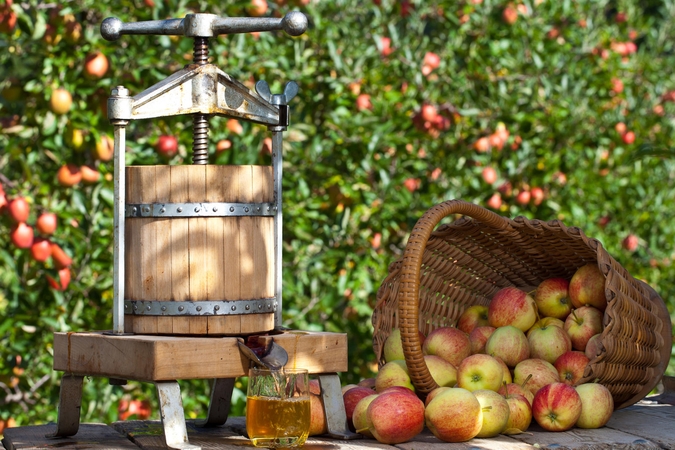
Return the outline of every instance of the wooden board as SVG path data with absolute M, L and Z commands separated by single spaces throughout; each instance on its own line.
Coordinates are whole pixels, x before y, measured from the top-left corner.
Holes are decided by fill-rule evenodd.
M 254 299 L 274 297 L 274 234 L 272 217 L 193 217 L 189 218 L 133 218 L 125 220 L 126 228 L 125 262 L 126 266 L 125 299 L 132 300 L 186 301 Z M 273 198 L 272 166 L 238 166 L 183 165 L 179 166 L 127 166 L 127 203 L 272 202 Z M 274 327 L 274 316 L 272 312 L 261 314 L 204 316 L 159 316 L 125 315 L 125 331 L 139 334 L 198 335 L 237 336 L 271 331 Z
M 135 335 L 127 336 L 113 336 L 97 332 L 78 333 L 54 333 L 54 369 L 74 374 L 117 378 L 144 381 L 160 381 L 184 379 L 234 378 L 247 375 L 250 361 L 240 354 L 236 338 Z M 328 373 L 343 372 L 348 369 L 347 354 L 347 336 L 343 333 L 309 332 L 287 332 L 274 336 L 274 340 L 286 350 L 289 355 L 288 367 L 300 367 L 308 369 L 312 373 Z
M 53 448 L 64 449 L 111 450 L 138 450 L 139 448 L 124 436 L 107 425 L 101 424 L 81 424 L 77 436 L 54 439 L 47 439 L 46 435 L 55 432 L 56 424 L 50 424 L 6 429 L 3 440 L 6 450 L 32 450 Z

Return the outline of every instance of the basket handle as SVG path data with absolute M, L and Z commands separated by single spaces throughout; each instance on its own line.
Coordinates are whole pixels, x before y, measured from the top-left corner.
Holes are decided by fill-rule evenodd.
M 431 376 L 425 362 L 419 335 L 419 293 L 421 265 L 424 251 L 434 229 L 446 216 L 453 214 L 461 214 L 470 217 L 498 230 L 507 230 L 511 228 L 511 221 L 480 206 L 460 200 L 450 200 L 434 206 L 425 212 L 423 216 L 418 220 L 409 237 L 402 260 L 398 297 L 398 315 L 404 354 L 411 380 L 419 395 L 424 397 L 438 386 Z

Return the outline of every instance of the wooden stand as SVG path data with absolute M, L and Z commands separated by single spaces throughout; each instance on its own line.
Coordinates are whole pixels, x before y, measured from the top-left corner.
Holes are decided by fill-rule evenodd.
M 176 379 L 214 379 L 208 415 L 201 426 L 222 426 L 227 419 L 235 377 L 247 376 L 250 362 L 239 350 L 239 343 L 244 339 L 235 337 L 205 337 L 138 335 L 115 335 L 102 332 L 83 332 L 79 333 L 54 333 L 54 370 L 66 372 L 62 378 L 57 427 L 50 437 L 58 438 L 76 435 L 78 431 L 83 376 L 97 376 L 110 378 L 112 382 L 122 384 L 129 380 L 153 382 L 157 389 L 165 438 L 168 448 L 197 450 L 201 447 L 189 444 L 179 387 Z M 264 346 L 272 340 L 289 354 L 285 368 L 305 368 L 312 374 L 318 374 L 330 435 L 345 439 L 354 437 L 347 429 L 338 373 L 348 370 L 347 351 L 347 335 L 343 333 L 285 331 L 278 334 L 259 336 L 258 342 Z

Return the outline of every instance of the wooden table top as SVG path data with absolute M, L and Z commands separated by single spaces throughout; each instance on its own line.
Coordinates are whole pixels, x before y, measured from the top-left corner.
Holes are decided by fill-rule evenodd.
M 530 449 L 583 449 L 587 450 L 616 449 L 630 450 L 645 449 L 675 449 L 675 398 L 670 394 L 648 398 L 629 407 L 615 412 L 606 427 L 593 430 L 574 428 L 567 432 L 546 432 L 534 422 L 526 432 L 518 435 L 508 436 L 501 435 L 490 439 L 473 439 L 464 443 L 446 443 L 438 440 L 427 429 L 412 441 L 395 445 L 385 445 L 371 439 L 337 440 L 319 436 L 311 437 L 304 446 L 304 450 L 454 450 L 497 449 L 513 450 Z M 2 442 L 6 450 L 29 450 L 49 448 L 103 450 L 166 450 L 161 421 L 125 421 L 111 424 L 81 424 L 79 433 L 72 438 L 46 439 L 45 435 L 55 430 L 54 424 L 19 427 L 6 430 Z M 192 420 L 187 423 L 190 444 L 201 445 L 202 449 L 244 450 L 252 447 L 245 435 L 245 422 L 243 417 L 231 417 L 224 426 L 213 428 L 197 428 Z

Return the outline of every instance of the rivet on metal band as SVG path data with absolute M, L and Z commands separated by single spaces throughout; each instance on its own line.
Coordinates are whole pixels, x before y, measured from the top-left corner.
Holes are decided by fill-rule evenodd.
M 274 216 L 277 209 L 275 203 L 183 203 L 125 204 L 125 217 L 129 218 L 140 217 L 213 217 L 238 216 Z
M 276 299 L 274 297 L 258 299 L 245 300 L 187 301 L 125 300 L 124 305 L 126 314 L 135 315 L 160 316 L 171 316 L 186 315 L 190 316 L 211 315 L 230 315 L 257 314 L 276 311 L 277 307 Z

